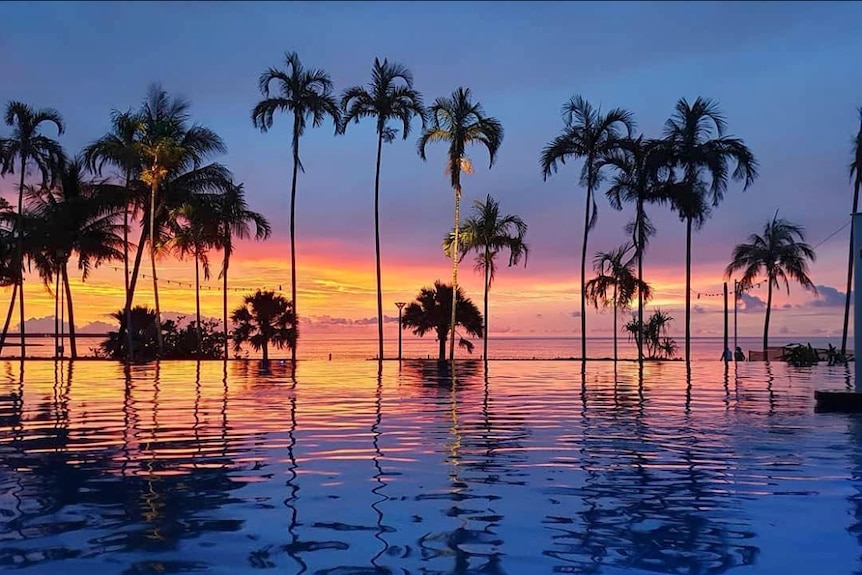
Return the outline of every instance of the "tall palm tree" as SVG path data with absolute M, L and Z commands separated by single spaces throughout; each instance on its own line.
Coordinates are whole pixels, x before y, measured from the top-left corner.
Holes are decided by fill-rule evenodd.
M 482 316 L 475 304 L 465 296 L 462 289 L 453 290 L 451 285 L 445 284 L 437 280 L 432 288 L 423 287 L 415 301 L 404 308 L 402 319 L 402 329 L 412 328 L 413 334 L 423 337 L 426 333 L 433 332 L 437 335 L 439 350 L 438 361 L 446 361 L 446 343 L 451 329 L 454 339 L 455 330 L 451 328 L 451 307 L 455 300 L 458 308 L 457 321 L 467 334 L 476 337 L 483 337 L 482 323 Z M 459 340 L 459 345 L 472 352 L 473 344 L 462 336 Z
M 614 108 L 603 114 L 600 108 L 595 108 L 578 94 L 563 106 L 562 112 L 565 125 L 561 133 L 544 147 L 540 161 L 545 181 L 569 160 L 584 159 L 579 181 L 580 185 L 586 188 L 586 195 L 581 263 L 581 359 L 586 360 L 586 293 L 584 288 L 586 281 L 586 262 L 589 233 L 595 225 L 597 218 L 597 207 L 595 195 L 602 176 L 602 158 L 620 146 L 623 135 L 630 137 L 635 124 L 632 114 L 620 108 Z M 582 371 L 585 366 L 582 362 Z
M 168 243 L 171 249 L 182 259 L 189 256 L 194 259 L 195 271 L 196 334 L 199 348 L 201 343 L 200 279 L 200 272 L 202 266 L 204 279 L 209 280 L 210 272 L 208 253 L 209 249 L 217 246 L 219 242 L 217 224 L 216 211 L 205 202 L 198 201 L 186 203 L 173 212 L 169 225 L 171 229 L 171 237 Z
M 228 283 L 228 274 L 230 259 L 234 249 L 234 240 L 253 238 L 258 241 L 267 239 L 271 233 L 271 226 L 262 214 L 250 210 L 245 199 L 243 184 L 232 185 L 218 195 L 216 203 L 216 220 L 218 224 L 218 246 L 223 252 L 223 260 L 220 278 L 223 282 L 223 315 L 225 343 L 228 339 L 228 316 L 227 305 Z M 228 358 L 228 347 L 226 342 L 224 353 L 224 359 Z
M 523 256 L 525 267 L 529 250 L 525 240 L 527 225 L 519 216 L 509 214 L 501 215 L 498 202 L 488 194 L 485 201 L 478 200 L 474 201 L 474 214 L 461 226 L 459 246 L 461 259 L 470 251 L 476 252 L 475 268 L 484 272 L 484 296 L 483 357 L 487 362 L 489 331 L 488 325 L 489 311 L 489 291 L 496 272 L 496 258 L 500 251 L 508 250 L 510 267 L 518 264 Z M 449 258 L 453 255 L 455 233 L 453 229 L 444 240 L 443 249 Z
M 489 154 L 489 168 L 493 166 L 504 135 L 503 127 L 497 119 L 486 115 L 480 103 L 472 101 L 470 88 L 459 87 L 449 98 L 437 98 L 429 110 L 431 125 L 423 133 L 418 143 L 418 151 L 421 158 L 425 161 L 427 144 L 433 142 L 445 142 L 449 144 L 447 166 L 452 187 L 455 193 L 454 212 L 454 235 L 451 254 L 460 254 L 459 242 L 460 228 L 461 172 L 472 173 L 472 165 L 466 155 L 467 145 L 480 144 L 486 148 Z M 458 292 L 457 274 L 458 270 L 458 257 L 452 257 L 453 267 L 452 296 L 450 326 L 451 335 L 449 352 L 450 360 L 454 362 L 456 314 L 458 307 L 455 300 Z
M 80 157 L 64 161 L 55 186 L 30 187 L 25 190 L 27 215 L 32 227 L 28 244 L 29 255 L 44 282 L 48 285 L 56 278 L 65 291 L 69 321 L 70 351 L 72 359 L 77 359 L 75 332 L 74 309 L 68 271 L 68 261 L 73 254 L 77 256 L 78 267 L 85 282 L 94 267 L 123 257 L 123 239 L 117 218 L 125 206 L 119 187 L 86 180 L 84 162 Z
M 140 134 L 137 146 L 141 161 L 141 178 L 150 188 L 150 201 L 148 218 L 150 254 L 157 325 L 161 324 L 156 263 L 156 254 L 159 242 L 156 233 L 156 221 L 164 207 L 157 202 L 162 184 L 176 172 L 189 170 L 196 171 L 201 168 L 205 159 L 215 153 L 226 153 L 226 147 L 217 134 L 210 129 L 197 125 L 189 125 L 189 102 L 181 98 L 171 98 L 161 86 L 152 84 L 142 108 Z M 157 330 L 159 355 L 163 354 L 164 348 L 161 330 Z
M 391 142 L 396 135 L 396 130 L 387 125 L 390 120 L 398 122 L 402 125 L 401 135 L 405 141 L 410 133 L 411 123 L 415 116 L 420 118 L 424 130 L 426 123 L 426 114 L 420 93 L 414 89 L 412 73 L 404 66 L 375 58 L 372 73 L 372 79 L 367 88 L 362 86 L 354 86 L 344 91 L 341 101 L 341 107 L 343 111 L 342 130 L 352 121 L 358 123 L 361 118 L 369 117 L 376 118 L 377 148 L 374 195 L 374 215 L 377 293 L 378 339 L 378 359 L 383 360 L 383 318 L 379 227 L 379 189 L 382 147 L 383 142 Z
M 603 157 L 601 161 L 609 167 L 615 170 L 606 194 L 612 207 L 617 210 L 621 210 L 625 201 L 635 203 L 635 218 L 626 225 L 626 231 L 631 235 L 634 248 L 634 257 L 637 261 L 637 279 L 639 284 L 646 285 L 643 279 L 643 264 L 644 254 L 650 238 L 656 231 L 645 209 L 647 203 L 662 203 L 666 200 L 659 179 L 659 173 L 662 162 L 660 142 L 646 139 L 641 135 L 636 138 L 628 138 L 621 141 L 619 146 Z M 644 294 L 638 290 L 638 323 L 644 326 Z M 637 339 L 638 361 L 642 362 L 644 357 L 642 342 Z
M 130 218 L 134 218 L 137 211 L 145 206 L 144 190 L 139 179 L 142 168 L 138 145 L 138 140 L 142 126 L 142 117 L 131 111 L 121 112 L 114 110 L 111 115 L 111 127 L 109 132 L 86 147 L 84 151 L 84 158 L 90 170 L 101 176 L 105 165 L 110 165 L 120 170 L 124 183 L 123 195 L 125 206 L 123 211 L 124 273 L 124 285 L 126 322 L 120 326 L 126 331 L 127 349 L 132 350 L 132 323 L 130 290 L 129 247 L 128 235 Z M 132 362 L 132 354 L 127 354 L 126 359 Z
M 853 208 L 852 213 L 856 213 L 858 209 L 859 192 L 862 187 L 862 107 L 859 108 L 860 125 L 854 141 L 853 150 L 853 160 L 850 166 L 850 175 L 854 185 Z M 841 354 L 846 354 L 846 345 L 848 333 L 850 303 L 851 299 L 852 280 L 854 260 L 853 251 L 854 235 L 855 231 L 851 219 L 851 229 L 850 233 L 847 283 L 845 299 L 845 307 L 841 349 Z
M 647 301 L 651 296 L 650 287 L 636 276 L 634 270 L 634 258 L 628 258 L 628 254 L 633 249 L 633 245 L 627 242 L 610 252 L 597 252 L 594 259 L 594 266 L 597 276 L 586 283 L 585 288 L 588 300 L 598 309 L 599 305 L 613 308 L 614 362 L 618 360 L 617 343 L 617 310 L 626 311 L 637 296 L 640 301 Z
M 772 303 L 773 287 L 780 288 L 782 281 L 789 296 L 790 290 L 789 280 L 794 280 L 805 288 L 816 293 L 816 288 L 808 274 L 808 263 L 815 260 L 815 252 L 804 240 L 804 228 L 779 217 L 777 210 L 775 216 L 764 226 L 763 233 L 749 235 L 748 243 L 738 244 L 733 250 L 731 262 L 724 271 L 728 279 L 734 272 L 742 270 L 743 275 L 739 283 L 741 291 L 750 288 L 756 278 L 762 273 L 766 274 L 768 289 L 763 339 L 763 349 L 765 353 L 768 346 L 768 334 Z
M 19 276 L 22 270 L 17 259 L 17 246 L 13 235 L 17 225 L 17 215 L 6 199 L 0 198 L 0 287 L 7 287 L 12 286 L 12 292 L 8 309 L 2 331 L 0 335 L 0 350 L 2 350 L 8 330 L 12 315 L 14 302 L 16 298 L 19 284 Z
M 691 309 L 691 235 L 693 227 L 699 228 L 708 218 L 710 205 L 715 208 L 723 198 L 729 179 L 744 181 L 744 189 L 748 188 L 757 176 L 758 161 L 741 139 L 726 135 L 726 120 L 715 101 L 699 97 L 692 103 L 683 98 L 677 102 L 674 114 L 665 122 L 663 144 L 670 171 L 668 188 L 672 205 L 681 219 L 686 222 L 686 343 L 686 362 L 690 361 Z M 736 164 L 734 170 L 730 171 L 730 163 Z
M 264 98 L 252 110 L 252 124 L 263 132 L 271 130 L 276 112 L 284 112 L 292 115 L 292 141 L 293 169 L 292 173 L 290 219 L 291 283 L 291 301 L 295 314 L 297 301 L 296 286 L 295 219 L 295 206 L 298 170 L 304 171 L 300 158 L 299 149 L 300 138 L 304 133 L 310 119 L 313 128 L 321 126 L 327 117 L 332 118 L 338 134 L 341 124 L 341 112 L 333 94 L 333 84 L 328 74 L 321 69 L 305 69 L 296 52 L 290 52 L 285 55 L 285 69 L 270 68 L 261 74 L 259 81 L 259 89 Z M 292 345 L 291 350 L 292 361 L 296 362 L 296 346 Z M 271 85 L 275 81 L 276 90 L 271 90 Z
M 59 112 L 52 108 L 35 109 L 24 103 L 10 100 L 5 111 L 5 123 L 14 129 L 12 136 L 4 140 L 3 148 L 5 160 L 2 173 L 14 173 L 15 168 L 19 168 L 18 205 L 18 218 L 15 232 L 18 258 L 18 263 L 22 270 L 18 277 L 19 286 L 18 290 L 21 344 L 21 357 L 25 357 L 25 315 L 23 282 L 24 252 L 23 205 L 25 178 L 28 165 L 34 164 L 41 175 L 43 185 L 55 180 L 57 168 L 63 161 L 64 155 L 62 148 L 58 142 L 43 134 L 41 129 L 44 124 L 53 124 L 59 136 L 64 133 L 65 127 Z
M 298 335 L 297 328 L 297 317 L 291 303 L 282 296 L 270 291 L 257 290 L 256 294 L 245 296 L 243 305 L 233 311 L 231 318 L 236 327 L 233 332 L 234 351 L 239 352 L 243 343 L 249 343 L 255 351 L 262 351 L 262 360 L 268 361 L 268 351 L 270 344 L 279 349 L 295 347 Z

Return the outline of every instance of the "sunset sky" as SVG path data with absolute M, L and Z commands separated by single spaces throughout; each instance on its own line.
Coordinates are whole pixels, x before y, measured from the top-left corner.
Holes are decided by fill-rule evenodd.
M 289 289 L 288 211 L 290 176 L 290 118 L 278 116 L 272 131 L 263 135 L 251 126 L 250 110 L 260 98 L 256 78 L 269 66 L 283 66 L 283 52 L 295 49 L 306 66 L 325 68 L 340 92 L 348 86 L 367 83 L 375 55 L 408 65 L 427 103 L 464 85 L 506 129 L 497 164 L 489 171 L 483 148 L 469 151 L 477 171 L 464 179 L 464 214 L 475 200 L 493 194 L 505 212 L 518 214 L 528 223 L 528 266 L 500 270 L 492 290 L 491 334 L 578 336 L 579 274 L 584 192 L 577 184 L 580 164 L 568 164 L 545 182 L 538 165 L 539 152 L 562 128 L 560 106 L 576 93 L 605 108 L 620 106 L 634 112 L 640 132 L 657 137 L 679 97 L 718 99 L 733 135 L 743 138 L 760 161 L 760 177 L 747 192 L 735 183 L 693 242 L 694 334 L 719 335 L 722 329 L 720 296 L 724 270 L 734 245 L 760 229 L 776 213 L 803 225 L 819 256 L 811 271 L 820 295 L 807 294 L 794 284 L 791 297 L 777 293 L 772 334 L 840 336 L 849 231 L 847 224 L 853 195 L 848 175 L 852 138 L 858 129 L 862 82 L 851 62 L 862 50 L 862 6 L 855 3 L 555 3 L 334 3 L 61 2 L 0 4 L 0 99 L 58 108 L 68 124 L 61 141 L 71 155 L 108 130 L 110 110 L 137 107 L 152 81 L 191 101 L 194 120 L 215 130 L 230 148 L 223 161 L 245 185 L 250 205 L 270 218 L 275 236 L 265 244 L 242 243 L 232 264 L 232 285 L 244 292 L 260 287 Z M 305 172 L 299 179 L 297 209 L 298 306 L 307 334 L 336 332 L 372 336 L 375 314 L 373 204 L 375 141 L 373 121 L 367 121 L 334 138 L 332 125 L 308 131 L 300 146 Z M 444 172 L 444 145 L 431 145 L 427 163 L 417 157 L 415 132 L 384 147 L 381 183 L 381 235 L 385 313 L 397 318 L 396 300 L 410 301 L 422 286 L 452 276 L 439 245 L 452 220 L 453 195 Z M 657 295 L 649 307 L 659 306 L 678 319 L 672 332 L 683 333 L 685 227 L 668 208 L 650 207 L 658 233 L 648 247 L 645 275 Z M 122 305 L 122 262 L 95 271 L 86 284 L 74 281 L 77 326 L 103 320 Z M 161 260 L 162 310 L 193 313 L 191 263 Z M 627 239 L 623 230 L 634 209 L 616 213 L 601 196 L 598 226 L 590 240 L 589 253 L 612 249 Z M 739 335 L 758 335 L 762 327 L 765 286 L 746 296 Z M 52 298 L 33 277 L 27 284 L 27 317 L 52 316 Z M 204 314 L 220 316 L 219 254 L 212 254 L 214 273 L 203 294 Z M 481 277 L 466 259 L 460 279 L 468 294 L 481 303 Z M 611 314 L 588 310 L 590 334 L 610 336 Z M 151 304 L 150 283 L 144 278 L 135 303 Z M 13 177 L 0 182 L 5 197 L 14 195 Z M 3 313 L 10 292 L 0 291 Z M 230 293 L 232 307 L 243 294 Z

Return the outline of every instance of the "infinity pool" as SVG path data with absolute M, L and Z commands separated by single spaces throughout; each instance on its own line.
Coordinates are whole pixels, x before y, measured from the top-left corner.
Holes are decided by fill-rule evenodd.
M 386 362 L 379 376 L 375 362 L 301 362 L 294 376 L 279 362 L 264 370 L 257 363 L 168 363 L 125 370 L 112 362 L 26 363 L 22 377 L 18 363 L 0 363 L 0 570 L 32 574 L 258 573 L 262 568 L 285 574 L 416 574 L 663 573 L 850 574 L 862 571 L 862 417 L 813 413 L 813 389 L 849 385 L 846 367 L 791 368 L 781 364 L 744 363 L 725 371 L 721 362 L 694 363 L 689 385 L 683 363 L 647 364 L 641 379 L 636 364 L 589 363 L 582 379 L 579 362 L 492 362 L 487 377 L 480 363 L 460 364 L 456 384 L 432 362 Z

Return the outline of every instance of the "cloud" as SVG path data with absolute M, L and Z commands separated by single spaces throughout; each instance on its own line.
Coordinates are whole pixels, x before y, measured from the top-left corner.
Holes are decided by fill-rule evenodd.
M 534 316 L 538 319 L 543 317 L 543 314 L 539 313 Z
M 327 315 L 323 315 L 321 316 L 314 316 L 310 318 L 306 318 L 306 322 L 310 325 L 321 326 L 362 326 L 373 325 L 377 323 L 377 317 L 369 317 L 357 319 L 353 319 L 341 317 L 334 317 Z
M 570 316 L 574 318 L 578 318 L 581 316 L 581 312 L 579 311 L 574 311 L 570 313 Z
M 784 309 L 791 309 L 793 308 L 792 304 L 788 303 L 786 303 L 781 307 Z
M 766 306 L 765 302 L 761 299 L 759 297 L 743 292 L 739 295 L 742 302 L 742 311 L 755 311 L 764 310 Z
M 824 285 L 817 285 L 816 287 L 818 291 L 814 299 L 808 304 L 813 307 L 843 307 L 845 303 L 845 293 L 833 287 Z
M 779 333 L 782 334 L 789 334 L 790 332 L 790 331 L 786 326 L 782 326 L 779 330 Z
M 694 307 L 693 305 L 692 311 L 696 314 L 702 314 L 706 312 L 706 311 L 703 307 L 699 305 L 695 305 Z

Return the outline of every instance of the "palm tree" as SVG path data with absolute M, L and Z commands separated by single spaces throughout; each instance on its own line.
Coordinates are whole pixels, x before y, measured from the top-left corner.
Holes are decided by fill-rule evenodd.
M 226 148 L 219 136 L 209 129 L 198 125 L 189 125 L 189 102 L 181 98 L 170 98 L 165 90 L 159 85 L 152 85 L 141 111 L 140 137 L 136 145 L 141 159 L 141 178 L 150 188 L 150 203 L 148 216 L 150 253 L 153 281 L 154 299 L 157 322 L 161 323 L 158 289 L 158 280 L 155 260 L 159 242 L 156 233 L 156 221 L 165 207 L 158 202 L 162 185 L 178 172 L 191 171 L 195 178 L 204 160 L 213 153 L 226 153 Z M 158 347 L 160 356 L 164 352 L 161 330 L 157 330 Z M 216 166 L 216 172 L 224 169 Z
M 197 201 L 183 204 L 180 208 L 174 211 L 169 225 L 172 231 L 168 246 L 176 252 L 181 260 L 190 255 L 194 260 L 195 266 L 196 333 L 199 347 L 201 342 L 200 280 L 201 266 L 203 269 L 204 279 L 209 280 L 210 274 L 208 251 L 211 247 L 215 247 L 219 244 L 216 213 L 206 202 Z
M 489 168 L 493 166 L 504 135 L 502 126 L 496 118 L 486 116 L 481 104 L 472 102 L 470 88 L 459 87 L 449 98 L 437 98 L 430 108 L 431 126 L 424 130 L 418 144 L 418 151 L 421 158 L 426 160 L 426 147 L 428 143 L 441 141 L 449 143 L 447 167 L 455 194 L 454 213 L 454 235 L 451 254 L 460 254 L 459 241 L 460 227 L 461 172 L 472 173 L 472 165 L 466 155 L 466 147 L 471 144 L 482 144 L 489 153 Z M 458 308 L 455 299 L 458 289 L 457 275 L 458 267 L 458 257 L 452 257 L 453 265 L 453 284 L 450 325 L 451 336 L 449 353 L 450 360 L 454 361 L 456 315 Z
M 643 257 L 650 237 L 655 234 L 656 230 L 645 210 L 646 203 L 661 203 L 665 201 L 658 177 L 662 159 L 660 155 L 660 143 L 654 140 L 646 140 L 641 136 L 622 140 L 619 145 L 600 161 L 615 170 L 606 194 L 612 207 L 621 211 L 623 202 L 631 202 L 635 204 L 635 219 L 626 225 L 626 231 L 631 235 L 634 248 L 634 256 L 637 260 L 637 280 L 640 285 L 646 285 L 643 279 Z M 639 289 L 638 294 L 638 320 L 643 326 L 644 295 Z M 643 360 L 643 346 L 638 338 L 637 345 L 639 363 Z
M 488 194 L 484 202 L 479 200 L 474 202 L 474 214 L 464 223 L 459 233 L 460 260 L 470 251 L 477 252 L 475 268 L 484 272 L 484 327 L 483 356 L 487 362 L 489 331 L 488 325 L 489 311 L 489 291 L 496 272 L 496 258 L 501 250 L 508 250 L 510 267 L 518 264 L 523 256 L 525 267 L 529 250 L 525 240 L 528 225 L 517 215 L 501 215 L 498 202 Z M 443 248 L 448 257 L 452 257 L 455 233 L 453 229 L 444 240 Z
M 584 159 L 579 181 L 587 190 L 585 207 L 584 226 L 581 260 L 581 359 L 586 360 L 586 293 L 584 288 L 586 281 L 586 263 L 589 232 L 595 225 L 597 218 L 597 207 L 595 195 L 602 176 L 601 172 L 603 167 L 602 158 L 620 146 L 624 131 L 630 138 L 634 125 L 632 114 L 620 108 L 611 109 L 605 115 L 580 96 L 575 96 L 563 106 L 562 112 L 565 125 L 561 134 L 545 146 L 542 152 L 540 162 L 545 180 L 558 170 L 567 160 Z M 586 367 L 582 363 L 582 371 Z
M 121 112 L 114 110 L 111 115 L 111 127 L 109 132 L 86 147 L 84 151 L 84 158 L 90 170 L 101 176 L 105 164 L 112 165 L 121 171 L 124 183 L 123 195 L 125 206 L 123 212 L 124 273 L 125 305 L 126 321 L 124 326 L 132 327 L 130 287 L 129 252 L 129 219 L 134 218 L 137 211 L 145 205 L 144 191 L 139 180 L 142 168 L 138 145 L 138 140 L 142 126 L 142 118 L 131 111 Z M 133 349 L 131 330 L 127 330 L 127 349 Z M 130 353 L 126 358 L 131 362 L 133 358 Z
M 156 313 L 145 306 L 135 306 L 129 315 L 124 308 L 109 315 L 116 320 L 120 326 L 118 332 L 108 332 L 108 338 L 100 344 L 100 349 L 110 357 L 116 359 L 126 359 L 132 355 L 144 360 L 148 360 L 156 357 L 158 351 L 157 344 Z M 128 338 L 123 336 L 124 333 L 132 333 L 131 341 L 134 348 L 132 354 L 127 346 Z M 124 324 L 131 315 L 132 323 L 128 325 Z
M 677 102 L 674 114 L 666 121 L 662 145 L 668 161 L 670 183 L 666 187 L 671 198 L 672 206 L 686 223 L 686 305 L 685 332 L 686 362 L 690 361 L 691 309 L 691 235 L 693 226 L 698 230 L 708 218 L 710 205 L 715 208 L 723 198 L 729 178 L 744 181 L 744 189 L 748 188 L 757 176 L 757 161 L 743 141 L 726 135 L 726 120 L 715 101 L 698 97 L 691 105 L 684 97 Z M 735 168 L 731 173 L 728 165 L 735 162 Z
M 451 306 L 457 297 L 457 322 L 469 336 L 483 337 L 483 318 L 475 304 L 465 296 L 463 291 L 459 286 L 453 298 L 453 287 L 437 280 L 433 288 L 423 287 L 415 301 L 404 308 L 402 319 L 402 329 L 411 328 L 414 334 L 422 337 L 430 331 L 436 333 L 439 346 L 438 361 L 446 361 L 446 343 L 450 332 Z M 462 336 L 459 340 L 459 345 L 472 352 L 473 344 Z
M 629 242 L 609 252 L 597 252 L 594 259 L 594 266 L 597 276 L 586 283 L 585 288 L 587 298 L 598 310 L 599 304 L 603 307 L 613 306 L 614 362 L 618 360 L 617 345 L 617 310 L 625 311 L 629 308 L 636 295 L 640 301 L 647 301 L 651 296 L 651 288 L 634 274 L 634 258 L 625 259 L 634 246 Z
M 376 119 L 377 149 L 374 196 L 374 214 L 377 292 L 378 342 L 378 359 L 383 360 L 383 318 L 379 227 L 379 188 L 382 146 L 383 142 L 391 142 L 396 135 L 396 130 L 387 125 L 391 119 L 402 124 L 402 136 L 405 141 L 409 134 L 413 117 L 420 117 L 424 130 L 426 120 L 425 111 L 420 93 L 414 89 L 412 73 L 404 66 L 375 58 L 372 73 L 372 79 L 367 89 L 362 86 L 354 86 L 344 91 L 341 102 L 343 112 L 342 131 L 352 121 L 358 123 L 361 118 L 370 117 Z
M 852 213 L 855 214 L 858 209 L 859 192 L 862 187 L 862 107 L 859 108 L 860 125 L 854 141 L 853 150 L 853 160 L 850 166 L 850 175 L 853 180 L 854 185 L 853 208 Z M 855 232 L 851 218 L 850 245 L 848 263 L 847 285 L 846 290 L 844 319 L 842 335 L 841 354 L 846 354 L 846 344 L 848 333 L 850 303 L 851 299 L 852 280 L 854 259 L 853 252 L 854 234 Z
M 733 250 L 731 263 L 726 267 L 725 274 L 728 278 L 736 271 L 743 270 L 743 275 L 739 283 L 739 289 L 744 290 L 750 288 L 759 274 L 764 273 L 767 279 L 768 291 L 763 340 L 763 349 L 765 353 L 768 346 L 768 335 L 772 301 L 773 287 L 780 288 L 782 281 L 789 296 L 790 290 L 789 280 L 794 280 L 807 289 L 817 293 L 816 289 L 808 274 L 808 262 L 815 261 L 815 252 L 804 240 L 804 228 L 779 217 L 777 210 L 775 216 L 764 226 L 763 233 L 749 235 L 748 243 L 738 244 Z
M 8 330 L 12 315 L 14 302 L 17 294 L 19 283 L 19 276 L 22 269 L 17 260 L 17 250 L 13 233 L 17 223 L 17 215 L 13 210 L 11 205 L 4 199 L 0 197 L 0 287 L 13 287 L 8 309 L 2 331 L 0 335 L 0 350 L 2 350 Z
M 21 357 L 25 357 L 25 316 L 23 282 L 24 255 L 23 204 L 25 177 L 28 165 L 34 164 L 41 175 L 43 185 L 55 180 L 57 168 L 63 161 L 64 155 L 62 148 L 57 141 L 42 134 L 41 125 L 49 123 L 54 124 L 59 135 L 64 134 L 64 123 L 59 113 L 52 108 L 35 109 L 21 102 L 12 101 L 7 104 L 5 115 L 5 123 L 14 129 L 12 136 L 4 141 L 3 145 L 5 158 L 2 173 L 14 173 L 16 159 L 18 163 L 19 175 L 18 198 L 18 216 L 16 228 L 18 264 L 23 271 L 18 276 L 18 288 L 21 346 Z M 13 300 L 9 305 L 15 305 Z
M 264 98 L 252 109 L 252 122 L 255 127 L 266 133 L 272 127 L 275 113 L 282 112 L 293 114 L 292 143 L 293 167 L 291 189 L 290 229 L 291 273 L 291 301 L 295 314 L 297 301 L 296 288 L 295 225 L 295 208 L 297 177 L 299 169 L 304 172 L 299 153 L 299 142 L 310 119 L 313 127 L 320 127 L 327 117 L 332 118 L 338 134 L 341 124 L 341 113 L 333 94 L 333 84 L 328 74 L 321 69 L 306 69 L 295 52 L 290 52 L 285 55 L 285 70 L 270 68 L 260 75 L 259 82 L 259 89 Z M 291 345 L 292 362 L 296 362 L 296 345 Z M 277 87 L 274 94 L 270 87 L 274 81 Z
M 245 296 L 243 305 L 235 309 L 230 318 L 236 326 L 233 332 L 234 351 L 239 352 L 243 343 L 249 343 L 255 351 L 262 351 L 262 361 L 268 361 L 268 349 L 270 344 L 279 349 L 286 347 L 294 349 L 297 339 L 297 317 L 293 306 L 286 298 L 271 291 L 257 290 L 256 294 Z
M 80 157 L 65 161 L 59 171 L 57 185 L 25 188 L 26 214 L 31 228 L 27 242 L 29 256 L 46 285 L 55 280 L 65 291 L 69 321 L 70 351 L 72 359 L 77 358 L 73 299 L 68 274 L 68 261 L 75 253 L 84 282 L 88 278 L 92 269 L 104 263 L 122 258 L 124 244 L 117 218 L 124 205 L 118 186 L 86 181 L 84 163 Z
M 257 241 L 269 238 L 271 231 L 270 224 L 262 214 L 250 210 L 245 199 L 243 184 L 232 185 L 217 197 L 216 206 L 216 220 L 218 224 L 218 247 L 223 250 L 223 260 L 220 277 L 223 281 L 223 314 L 225 343 L 228 339 L 228 318 L 227 303 L 229 262 L 234 248 L 234 239 L 247 239 L 252 237 Z M 225 344 L 224 359 L 228 358 L 227 344 Z

